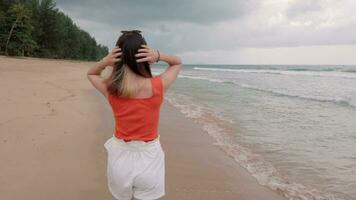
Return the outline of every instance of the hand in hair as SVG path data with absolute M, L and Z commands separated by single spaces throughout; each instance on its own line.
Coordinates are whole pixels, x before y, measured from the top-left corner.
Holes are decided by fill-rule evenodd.
M 139 54 L 135 54 L 136 57 L 142 57 L 144 58 L 137 59 L 136 62 L 147 62 L 151 64 L 157 62 L 158 56 L 158 52 L 153 49 L 150 48 L 146 45 L 142 45 L 141 44 L 142 48 L 138 49 Z
M 110 53 L 101 60 L 105 66 L 114 66 L 117 62 L 121 61 L 121 58 L 120 57 L 122 53 L 121 50 L 121 48 L 116 47 L 112 49 Z

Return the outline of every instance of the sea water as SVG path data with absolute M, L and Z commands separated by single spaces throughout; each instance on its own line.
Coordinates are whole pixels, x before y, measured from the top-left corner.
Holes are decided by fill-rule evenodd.
M 165 95 L 165 99 L 189 118 L 193 119 L 197 123 L 216 141 L 215 145 L 235 159 L 236 163 L 247 169 L 257 180 L 261 184 L 276 190 L 290 199 L 356 199 L 356 66 L 320 66 L 248 65 L 185 65 L 174 85 Z M 167 67 L 163 65 L 155 65 L 151 67 L 154 73 L 160 73 Z

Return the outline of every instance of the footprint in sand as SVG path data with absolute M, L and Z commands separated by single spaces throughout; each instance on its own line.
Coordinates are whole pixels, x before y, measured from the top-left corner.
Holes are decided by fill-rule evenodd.
M 51 112 L 47 115 L 53 115 L 54 114 L 56 110 L 52 107 L 51 102 L 47 101 L 49 102 L 46 102 L 46 106 L 50 109 Z

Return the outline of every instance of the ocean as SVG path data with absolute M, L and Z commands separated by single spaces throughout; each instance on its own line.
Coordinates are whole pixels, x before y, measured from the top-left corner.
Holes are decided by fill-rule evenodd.
M 237 164 L 247 169 L 251 175 L 255 177 L 259 183 L 278 191 L 290 199 L 356 199 L 356 66 L 350 66 L 264 65 L 184 65 L 178 78 L 172 87 L 165 95 L 166 100 L 181 111 L 184 115 L 200 125 L 215 141 L 214 145 L 220 148 L 235 160 Z M 155 64 L 152 68 L 154 74 L 162 72 L 167 66 Z

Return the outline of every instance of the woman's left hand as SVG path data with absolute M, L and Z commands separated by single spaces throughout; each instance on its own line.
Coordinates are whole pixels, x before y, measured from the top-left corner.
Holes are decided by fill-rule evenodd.
M 136 57 L 141 57 L 141 58 L 136 60 L 136 62 L 147 62 L 151 64 L 157 62 L 158 56 L 159 56 L 157 51 L 153 49 L 152 49 L 146 45 L 141 45 L 141 48 L 139 49 L 138 50 L 139 53 L 135 54 Z
M 113 48 L 110 53 L 101 60 L 102 64 L 106 66 L 114 66 L 117 62 L 121 61 L 121 58 L 120 57 L 122 53 L 120 48 L 116 47 L 117 48 Z

